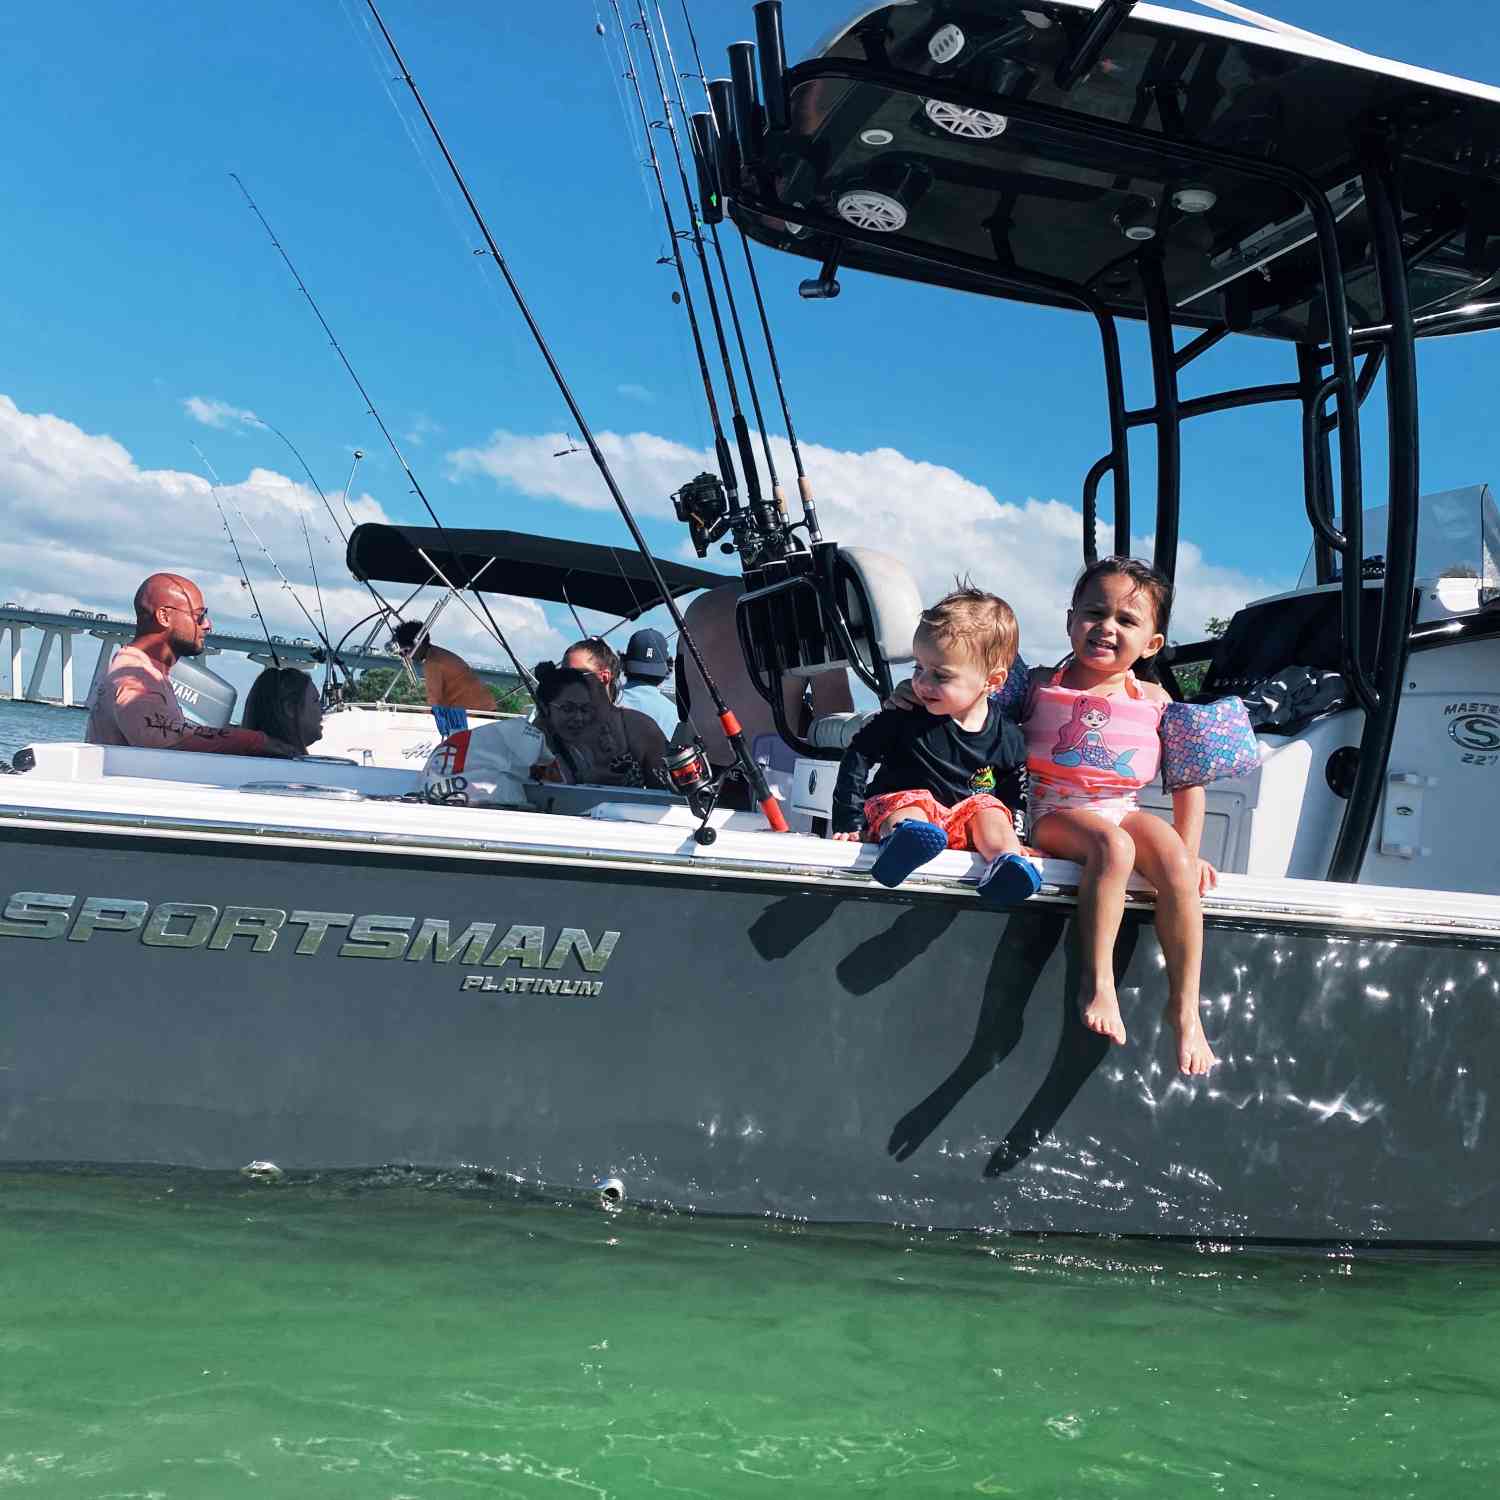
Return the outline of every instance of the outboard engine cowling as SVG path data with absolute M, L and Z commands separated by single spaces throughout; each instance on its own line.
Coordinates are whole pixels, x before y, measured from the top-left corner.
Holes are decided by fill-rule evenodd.
M 237 689 L 224 678 L 193 658 L 179 658 L 173 667 L 170 675 L 174 690 L 186 720 L 193 724 L 209 728 L 224 728 L 231 722 L 238 695 Z

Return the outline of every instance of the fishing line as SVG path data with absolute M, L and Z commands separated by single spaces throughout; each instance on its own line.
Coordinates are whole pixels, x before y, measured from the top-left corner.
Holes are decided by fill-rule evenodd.
M 753 258 L 749 238 L 742 227 L 736 223 L 755 300 L 797 476 L 801 501 L 810 542 L 822 541 L 812 486 L 807 476 L 786 393 L 775 343 Z M 697 72 L 696 76 L 707 100 L 709 122 L 717 141 L 722 126 L 714 109 L 687 0 L 680 0 L 683 15 Z
M 308 529 L 305 516 L 300 518 L 315 589 L 315 595 L 319 613 L 323 626 L 323 643 L 330 654 L 325 663 L 325 692 L 333 676 L 334 668 L 334 660 L 325 611 Z
M 274 664 L 280 669 L 281 663 L 264 616 L 261 610 L 239 547 L 219 498 L 219 485 L 211 466 L 196 443 L 190 443 L 207 471 L 211 494 L 240 571 L 241 579 L 250 596 L 255 619 L 259 622 Z
M 374 404 L 367 390 L 284 248 L 237 173 L 230 174 L 284 262 L 366 404 L 367 412 L 375 421 L 411 485 L 411 490 L 418 498 L 438 531 L 447 539 L 446 531 L 395 439 Z M 476 588 L 475 595 L 492 634 L 510 659 L 523 680 L 529 685 L 535 683 L 532 675 L 520 662 L 493 618 L 481 594 Z M 456 564 L 458 560 L 457 551 L 450 544 L 449 550 Z
M 680 611 L 630 507 L 582 411 L 490 229 L 373 0 L 365 1 L 484 239 L 491 258 L 507 286 L 610 493 L 662 597 L 662 601 L 687 646 L 716 709 L 721 726 L 757 802 L 772 829 L 781 833 L 789 830 L 784 815 L 766 783 L 765 774 L 752 755 L 739 722 L 724 699 L 693 637 L 687 631 Z
M 283 588 L 289 593 L 326 649 L 331 652 L 332 646 L 325 632 L 320 630 L 318 624 L 285 574 L 278 565 L 256 529 L 236 500 L 230 495 L 230 502 L 243 524 L 252 536 L 261 552 L 279 579 Z M 203 464 L 216 491 L 215 496 L 217 505 L 217 490 L 222 487 L 222 482 L 196 442 L 191 444 Z M 248 575 L 245 575 L 248 588 Z
M 636 126 L 629 112 L 627 96 L 622 85 L 625 63 L 619 52 L 617 43 L 606 26 L 597 0 L 593 5 L 596 21 L 595 31 L 602 44 L 602 61 L 616 99 L 625 128 L 625 133 L 648 215 L 654 222 L 654 206 L 651 199 L 649 176 L 645 145 L 638 137 Z M 609 54 L 614 42 L 614 56 Z
M 469 263 L 474 265 L 477 280 L 490 307 L 499 315 L 512 358 L 517 365 L 522 364 L 523 354 L 509 319 L 509 312 L 491 278 L 486 275 L 482 264 L 483 252 L 475 249 L 451 185 L 439 168 L 400 97 L 391 87 L 392 79 L 385 65 L 383 45 L 373 29 L 368 15 L 356 15 L 350 10 L 348 0 L 340 0 L 340 6 L 350 27 L 361 40 L 369 63 L 387 97 L 404 133 L 449 221 Z
M 257 417 L 255 421 L 275 434 L 293 454 L 322 502 L 324 507 L 340 536 L 341 542 L 347 544 L 348 539 L 325 493 L 315 477 L 303 456 L 285 433 L 269 422 Z

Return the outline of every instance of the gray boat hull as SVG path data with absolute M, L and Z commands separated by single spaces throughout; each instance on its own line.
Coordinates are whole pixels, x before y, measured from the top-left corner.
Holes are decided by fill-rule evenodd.
M 11 827 L 0 851 L 0 896 L 8 897 L 0 1039 L 0 1161 L 159 1162 L 232 1169 L 259 1157 L 289 1168 L 476 1163 L 563 1188 L 618 1175 L 630 1197 L 707 1211 L 998 1229 L 1319 1241 L 1496 1242 L 1500 1223 L 1488 1089 L 1497 1069 L 1497 997 L 1491 948 L 1473 937 L 1374 937 L 1305 922 L 1210 920 L 1204 970 L 1205 1024 L 1223 1062 L 1208 1082 L 1181 1081 L 1161 1015 L 1165 980 L 1148 912 L 1130 911 L 1117 953 L 1130 1045 L 1116 1049 L 1083 1030 L 1071 1013 L 1072 905 L 1038 900 L 1008 919 L 949 896 L 707 873 L 307 848 Z

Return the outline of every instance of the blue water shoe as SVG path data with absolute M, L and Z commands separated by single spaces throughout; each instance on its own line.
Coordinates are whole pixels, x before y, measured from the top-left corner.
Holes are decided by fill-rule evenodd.
M 910 819 L 902 822 L 879 842 L 880 852 L 871 869 L 871 875 L 877 882 L 892 888 L 898 886 L 919 867 L 929 862 L 949 847 L 944 830 L 929 822 Z

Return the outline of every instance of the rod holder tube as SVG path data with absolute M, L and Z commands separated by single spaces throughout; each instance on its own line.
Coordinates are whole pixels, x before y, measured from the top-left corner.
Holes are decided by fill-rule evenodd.
M 719 78 L 708 83 L 707 90 L 715 127 L 718 172 L 722 191 L 731 198 L 736 196 L 741 170 L 734 120 L 733 86 L 729 79 Z
M 768 130 L 779 131 L 787 128 L 789 115 L 786 82 L 786 59 L 783 30 L 781 0 L 758 0 L 753 8 L 757 41 L 765 125 Z
M 753 168 L 761 158 L 761 107 L 757 95 L 755 76 L 755 46 L 748 42 L 737 42 L 728 47 L 732 91 L 734 136 L 743 168 Z
M 707 112 L 693 114 L 690 118 L 693 152 L 698 182 L 700 214 L 705 224 L 718 225 L 724 218 L 722 186 L 720 181 L 712 118 Z

